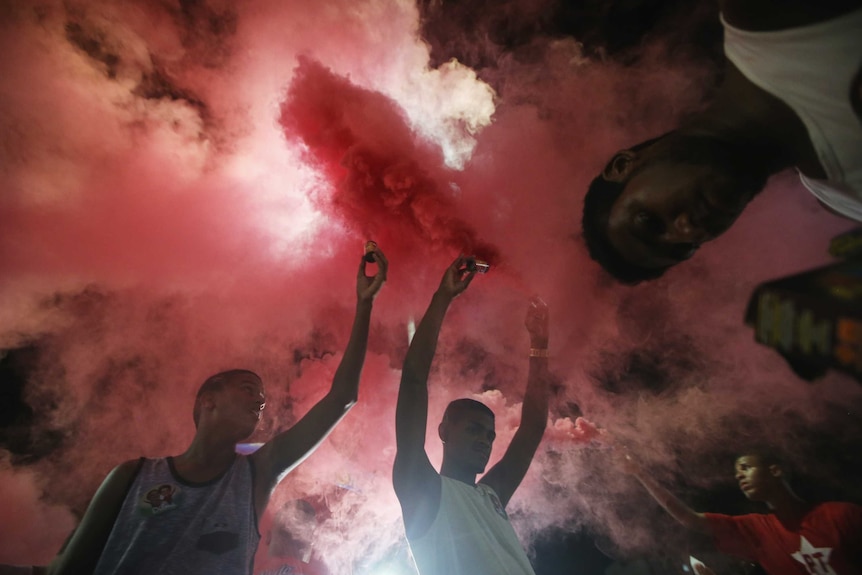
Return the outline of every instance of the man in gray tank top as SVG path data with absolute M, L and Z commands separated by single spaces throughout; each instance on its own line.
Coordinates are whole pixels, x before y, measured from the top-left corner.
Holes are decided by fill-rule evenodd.
M 49 573 L 75 575 L 96 574 L 137 575 L 251 574 L 259 536 L 257 524 L 277 483 L 315 449 L 357 401 L 359 381 L 366 350 L 373 300 L 386 280 L 388 262 L 377 246 L 360 260 L 357 278 L 357 307 L 349 341 L 328 393 L 291 428 L 275 436 L 249 457 L 236 454 L 236 444 L 253 434 L 265 404 L 264 385 L 255 372 L 239 369 L 222 372 L 207 379 L 198 391 L 194 409 L 196 434 L 189 448 L 179 456 L 150 460 L 131 460 L 119 465 L 105 478 L 78 526 L 50 566 Z M 366 263 L 373 259 L 378 269 L 375 276 L 366 276 Z
M 425 450 L 428 403 L 428 378 L 442 322 L 453 299 L 467 288 L 476 273 L 468 258 L 460 257 L 449 266 L 415 334 L 405 359 L 396 410 L 396 432 L 397 450 L 393 473 L 394 487 L 401 506 L 406 533 L 420 575 L 533 575 L 534 571 L 508 519 L 505 508 L 527 472 L 544 432 L 548 416 L 548 388 L 551 377 L 548 368 L 548 309 L 541 300 L 535 299 L 529 307 L 525 324 L 530 336 L 529 371 L 527 387 L 522 404 L 521 423 L 503 457 L 476 484 L 476 476 L 485 470 L 495 436 L 493 412 L 485 405 L 471 399 L 458 399 L 449 404 L 437 431 L 443 444 L 443 461 L 439 474 L 432 466 Z

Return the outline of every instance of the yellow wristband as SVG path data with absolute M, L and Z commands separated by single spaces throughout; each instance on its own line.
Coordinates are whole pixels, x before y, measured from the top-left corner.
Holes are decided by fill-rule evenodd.
M 529 355 L 530 357 L 549 358 L 550 354 L 548 348 L 531 348 Z

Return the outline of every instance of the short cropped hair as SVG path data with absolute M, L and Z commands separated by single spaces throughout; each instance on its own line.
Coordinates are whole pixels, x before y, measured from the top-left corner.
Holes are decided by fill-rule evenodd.
M 758 445 L 750 445 L 737 452 L 735 459 L 743 457 L 752 457 L 756 458 L 759 464 L 765 466 L 777 465 L 783 469 L 786 467 L 786 461 L 779 453 L 776 449 L 770 446 Z
M 443 421 L 453 423 L 457 422 L 468 412 L 479 412 L 490 416 L 492 420 L 496 418 L 493 411 L 484 404 L 475 400 L 467 398 L 463 398 L 454 400 L 448 404 L 443 416 Z
M 780 468 L 782 473 L 781 478 L 789 485 L 792 481 L 794 477 L 794 470 L 786 458 L 775 448 L 769 445 L 751 445 L 743 449 L 738 451 L 735 460 L 746 456 L 756 458 L 759 465 L 768 468 L 774 465 Z
M 635 265 L 626 260 L 611 243 L 607 234 L 608 221 L 612 207 L 627 185 L 628 181 L 619 182 L 607 180 L 603 175 L 611 166 L 612 159 L 597 177 L 593 179 L 584 198 L 582 221 L 583 235 L 590 257 L 599 264 L 619 282 L 629 285 L 633 285 L 660 277 L 669 268 L 651 268 Z M 627 149 L 635 152 L 648 147 L 666 135 L 656 138 L 652 138 Z
M 195 428 L 197 428 L 199 423 L 201 409 L 202 397 L 207 393 L 218 391 L 222 389 L 226 381 L 235 376 L 243 374 L 249 374 L 261 379 L 257 373 L 247 369 L 232 369 L 214 374 L 206 379 L 197 391 L 193 413 Z

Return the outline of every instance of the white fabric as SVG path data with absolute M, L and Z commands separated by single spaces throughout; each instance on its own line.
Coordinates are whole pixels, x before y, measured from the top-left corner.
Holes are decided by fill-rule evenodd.
M 440 476 L 442 481 L 440 506 L 438 513 L 427 532 L 409 543 L 418 570 L 421 575 L 535 575 L 531 565 L 509 521 L 497 495 L 492 488 L 482 484 L 474 486 L 449 478 Z
M 726 56 L 752 83 L 785 102 L 803 122 L 829 181 L 803 178 L 803 184 L 822 201 L 836 211 L 854 219 L 862 219 L 862 171 L 862 123 L 853 110 L 850 97 L 852 81 L 862 66 L 862 9 L 840 17 L 804 27 L 768 32 L 754 32 L 741 30 L 730 25 L 721 17 L 725 30 L 724 48 Z
M 816 197 L 822 202 L 837 212 L 856 221 L 862 222 L 862 202 L 850 188 L 837 187 L 830 182 L 809 178 L 800 172 L 799 177 L 804 186 Z

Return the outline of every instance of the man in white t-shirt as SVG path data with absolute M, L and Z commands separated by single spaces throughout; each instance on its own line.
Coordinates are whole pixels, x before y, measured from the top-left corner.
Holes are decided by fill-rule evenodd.
M 522 407 L 521 423 L 502 459 L 476 483 L 476 476 L 485 470 L 495 436 L 493 412 L 485 405 L 471 399 L 458 399 L 449 404 L 437 431 L 445 449 L 440 473 L 432 467 L 424 447 L 428 407 L 428 377 L 443 319 L 452 300 L 467 288 L 476 272 L 468 270 L 468 258 L 459 257 L 446 271 L 440 285 L 416 331 L 405 359 L 397 404 L 396 419 L 397 450 L 392 481 L 402 509 L 406 533 L 420 575 L 533 575 L 534 571 L 508 520 L 505 507 L 525 475 L 543 435 L 548 415 L 548 309 L 541 300 L 534 300 L 527 313 L 526 324 L 531 340 L 529 376 Z
M 725 28 L 725 53 L 728 59 L 724 80 L 710 106 L 672 132 L 617 152 L 590 186 L 584 202 L 583 231 L 591 257 L 621 282 L 631 284 L 660 277 L 667 269 L 693 256 L 699 246 L 725 232 L 773 174 L 795 166 L 804 184 L 829 211 L 862 222 L 862 80 L 862 1 L 850 0 L 723 0 L 721 20 Z

